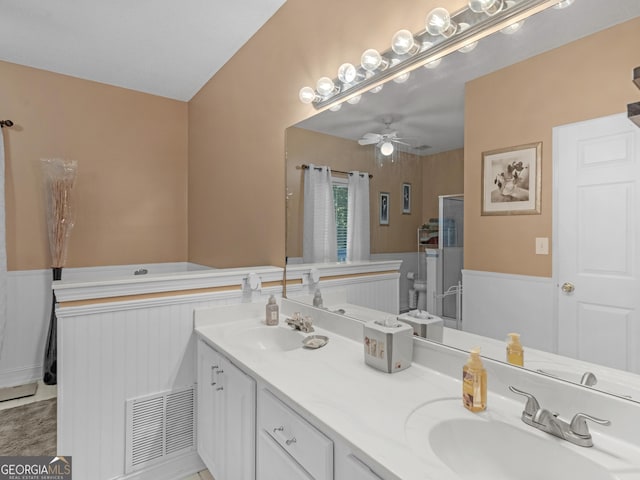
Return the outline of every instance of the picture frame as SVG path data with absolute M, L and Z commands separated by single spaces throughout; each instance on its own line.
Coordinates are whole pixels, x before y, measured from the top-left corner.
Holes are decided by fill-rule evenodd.
M 482 157 L 481 194 L 481 215 L 510 215 L 541 214 L 541 157 L 542 141 L 518 146 L 483 152 Z
M 402 183 L 402 214 L 411 214 L 411 183 Z
M 379 192 L 379 225 L 389 225 L 390 200 L 390 194 L 387 192 Z

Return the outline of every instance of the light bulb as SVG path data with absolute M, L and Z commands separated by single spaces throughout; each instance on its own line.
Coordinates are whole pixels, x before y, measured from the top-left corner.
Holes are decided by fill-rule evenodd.
M 452 21 L 449 13 L 445 8 L 439 7 L 429 12 L 425 22 L 427 31 L 430 35 L 435 36 L 441 35 L 446 38 L 451 37 L 456 32 L 457 28 L 456 23 Z
M 377 70 L 384 70 L 388 65 L 388 60 L 381 56 L 377 50 L 373 49 L 368 49 L 362 54 L 361 59 L 361 64 L 364 69 L 369 72 L 373 72 Z
M 384 85 L 382 84 L 379 85 L 369 90 L 370 93 L 375 93 L 373 94 L 380 92 L 383 88 Z
M 574 3 L 574 0 L 563 0 L 554 5 L 552 8 L 557 9 L 563 9 L 568 7 Z
M 380 151 L 384 156 L 388 156 L 392 154 L 394 150 L 394 147 L 392 143 L 388 141 L 386 141 L 380 145 Z
M 400 84 L 404 83 L 409 79 L 411 74 L 410 72 L 406 72 L 406 73 L 399 75 L 394 78 L 393 79 L 394 82 Z
M 342 107 L 342 103 L 337 103 L 339 104 L 333 105 L 333 106 L 329 108 L 329 110 L 335 112 L 339 111 Z
M 345 84 L 349 84 L 356 80 L 357 76 L 357 69 L 353 64 L 349 63 L 344 63 L 339 67 L 338 72 L 338 78 L 341 82 Z
M 412 33 L 409 30 L 403 29 L 395 33 L 392 39 L 392 49 L 396 54 L 400 55 L 404 55 L 408 54 L 412 55 L 416 53 L 419 49 L 419 47 L 416 43 Z
M 338 93 L 335 91 L 337 90 L 333 81 L 328 77 L 321 77 L 318 81 L 316 85 L 316 89 L 319 95 L 326 97 L 334 93 Z
M 468 5 L 471 10 L 477 13 L 484 13 L 491 16 L 501 11 L 503 7 L 503 0 L 469 0 Z
M 475 49 L 478 44 L 478 42 L 477 41 L 466 44 L 457 51 L 464 53 L 467 53 Z M 459 28 L 460 32 L 463 32 L 469 28 L 471 26 L 467 23 L 459 23 Z
M 425 68 L 430 69 L 436 68 L 441 62 L 442 61 L 442 57 L 440 58 L 435 60 L 427 63 L 424 65 Z M 422 44 L 422 51 L 425 51 L 432 47 L 433 47 L 433 43 L 427 41 Z
M 300 89 L 299 94 L 299 98 L 302 103 L 309 104 L 320 99 L 320 98 L 312 88 L 307 86 Z
M 359 103 L 361 99 L 361 95 L 357 95 L 347 100 L 348 103 L 354 105 Z
M 518 22 L 515 22 L 500 30 L 501 33 L 508 34 L 512 34 L 520 30 L 525 21 L 523 20 L 522 20 Z M 510 8 L 514 6 L 515 4 L 516 3 L 512 0 L 508 0 L 504 3 L 506 3 L 506 8 Z

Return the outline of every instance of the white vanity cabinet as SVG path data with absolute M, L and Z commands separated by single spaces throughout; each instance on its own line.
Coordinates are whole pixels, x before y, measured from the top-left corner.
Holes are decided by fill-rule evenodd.
M 266 389 L 262 388 L 258 394 L 258 411 L 257 480 L 333 480 L 333 441 L 327 437 Z
M 198 353 L 198 453 L 209 470 L 216 479 L 255 480 L 255 438 L 256 424 L 255 420 L 256 388 L 256 381 L 237 368 L 225 357 L 201 340 L 198 340 Z
M 383 480 L 382 477 L 378 476 L 370 467 L 351 452 L 346 449 L 340 448 L 336 445 L 335 462 L 335 480 Z

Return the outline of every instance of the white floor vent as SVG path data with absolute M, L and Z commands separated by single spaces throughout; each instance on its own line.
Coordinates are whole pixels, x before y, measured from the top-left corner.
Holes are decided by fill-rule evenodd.
M 169 391 L 143 397 L 127 400 L 126 405 L 126 473 L 137 470 L 166 459 L 196 449 L 196 404 L 195 387 L 191 386 L 179 390 Z

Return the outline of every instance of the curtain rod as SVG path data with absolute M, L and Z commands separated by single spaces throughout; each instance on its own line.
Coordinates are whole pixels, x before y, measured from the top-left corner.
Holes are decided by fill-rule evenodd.
M 11 127 L 15 124 L 10 120 L 0 120 L 0 128 L 9 127 Z
M 352 173 L 353 172 L 349 172 L 337 170 L 331 170 L 333 174 L 334 173 L 346 175 L 351 175 Z M 301 165 L 297 165 L 296 168 L 297 169 L 305 170 L 310 168 L 307 164 L 303 164 Z M 372 174 L 368 174 L 369 179 L 374 178 Z M 318 171 L 322 169 L 319 167 L 315 167 Z M 365 172 L 360 172 L 363 173 Z

